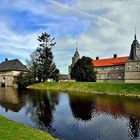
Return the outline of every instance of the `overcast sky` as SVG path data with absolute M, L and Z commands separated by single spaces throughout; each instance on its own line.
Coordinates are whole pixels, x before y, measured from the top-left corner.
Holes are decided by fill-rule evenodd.
M 0 63 L 6 58 L 11 59 L 19 58 L 24 64 L 31 53 L 38 45 L 37 37 L 43 32 L 51 33 L 51 37 L 56 37 L 56 44 L 52 49 L 54 56 L 54 60 L 61 73 L 68 73 L 68 67 L 71 63 L 71 59 L 75 51 L 76 46 L 81 56 L 88 56 L 94 59 L 97 55 L 101 58 L 107 58 L 112 57 L 116 52 L 120 56 L 128 56 L 130 51 L 130 47 L 132 42 L 134 38 L 134 27 L 138 28 L 137 29 L 137 39 L 140 40 L 140 0 L 0 0 Z

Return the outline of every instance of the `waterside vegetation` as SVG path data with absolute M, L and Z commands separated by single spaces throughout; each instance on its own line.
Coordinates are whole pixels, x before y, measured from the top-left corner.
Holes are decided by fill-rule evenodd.
M 55 140 L 55 138 L 54 138 L 46 132 L 45 132 L 38 130 L 32 128 L 16 122 L 12 121 L 9 120 L 1 116 L 0 117 L 0 139 L 3 140 Z
M 94 93 L 103 94 L 118 95 L 131 96 L 135 96 L 140 97 L 140 84 L 124 83 L 103 83 L 85 82 L 41 82 L 43 83 L 34 84 L 27 87 L 27 88 L 34 89 L 52 90 L 67 91 L 79 92 L 84 93 Z

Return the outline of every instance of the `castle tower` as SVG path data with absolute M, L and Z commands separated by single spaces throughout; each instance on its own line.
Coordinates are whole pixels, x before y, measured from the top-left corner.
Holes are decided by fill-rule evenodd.
M 140 60 L 140 45 L 138 41 L 137 42 L 136 33 L 134 39 L 134 40 L 131 46 L 130 55 L 129 56 L 129 60 Z
M 73 57 L 72 58 L 72 63 L 68 68 L 68 72 L 70 76 L 71 70 L 74 66 L 74 65 L 80 58 L 80 56 L 77 48 L 76 46 L 76 50 Z
M 80 60 L 80 56 L 77 48 L 76 46 L 76 50 L 73 57 L 72 58 L 72 63 L 73 67 L 74 65 L 77 61 L 79 58 Z
M 134 39 L 132 43 L 129 57 L 125 64 L 125 82 L 130 83 L 140 83 L 140 45 L 138 41 L 137 40 L 136 34 L 135 33 Z

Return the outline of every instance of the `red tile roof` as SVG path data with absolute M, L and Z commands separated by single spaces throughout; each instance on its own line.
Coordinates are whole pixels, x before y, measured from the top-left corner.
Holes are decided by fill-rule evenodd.
M 93 60 L 92 62 L 93 66 L 97 67 L 101 67 L 112 66 L 124 65 L 125 63 L 128 59 L 127 55 L 126 57 L 110 58 L 97 60 Z

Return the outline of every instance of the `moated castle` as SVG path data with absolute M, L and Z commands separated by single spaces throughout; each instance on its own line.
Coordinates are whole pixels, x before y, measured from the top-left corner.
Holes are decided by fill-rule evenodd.
M 113 54 L 115 55 L 111 58 L 103 59 L 99 59 L 99 57 L 96 57 L 96 60 L 93 60 L 92 63 L 93 66 L 97 72 L 96 79 L 97 82 L 118 82 L 135 83 L 140 83 L 140 45 L 138 41 L 137 42 L 136 34 L 132 43 L 129 56 L 117 57 L 117 54 Z M 69 67 L 69 75 L 71 71 L 71 69 L 80 57 L 80 56 L 77 49 L 76 50 L 73 57 L 72 58 L 72 63 Z

